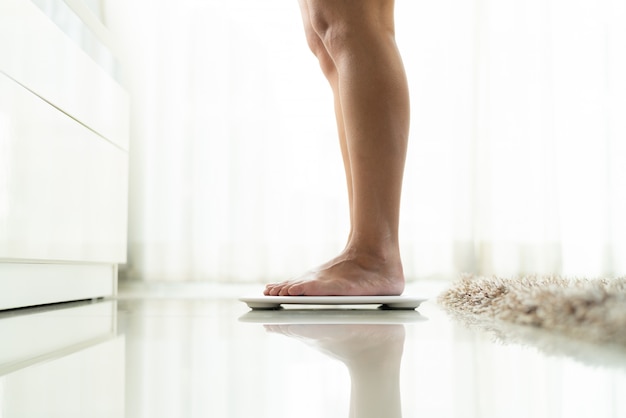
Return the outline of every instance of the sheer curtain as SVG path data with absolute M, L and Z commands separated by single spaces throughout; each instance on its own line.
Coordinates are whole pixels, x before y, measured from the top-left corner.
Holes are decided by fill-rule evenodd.
M 432 277 L 451 277 L 462 271 L 484 274 L 554 273 L 579 276 L 622 275 L 626 273 L 626 30 L 626 0 L 475 0 L 445 0 L 434 2 L 396 0 L 397 38 L 408 72 L 412 104 L 412 125 L 403 196 L 401 236 L 405 273 L 410 280 Z M 348 230 L 347 200 L 329 89 L 306 46 L 296 0 L 106 0 L 106 22 L 119 39 L 121 70 L 132 99 L 131 181 L 128 278 L 138 280 L 255 282 L 288 278 L 328 259 L 343 248 Z

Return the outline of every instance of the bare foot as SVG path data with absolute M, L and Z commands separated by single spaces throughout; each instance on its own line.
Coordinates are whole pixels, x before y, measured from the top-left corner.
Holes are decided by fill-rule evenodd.
M 381 296 L 400 295 L 404 289 L 404 277 L 399 256 L 395 257 L 390 261 L 368 256 L 358 256 L 345 253 L 338 257 L 298 278 L 278 283 L 268 284 L 263 294 L 270 296 Z
M 326 354 L 341 361 L 349 366 L 362 367 L 370 369 L 375 367 L 374 363 L 387 363 L 391 362 L 399 364 L 403 349 L 405 337 L 405 329 L 403 324 L 387 324 L 383 325 L 369 324 L 295 324 L 265 325 L 266 331 L 281 334 L 298 339 Z

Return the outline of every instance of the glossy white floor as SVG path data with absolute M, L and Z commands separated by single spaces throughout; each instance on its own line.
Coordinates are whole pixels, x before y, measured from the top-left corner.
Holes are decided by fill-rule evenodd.
M 250 289 L 203 287 L 176 288 L 164 286 L 146 293 L 131 289 L 116 301 L 100 301 L 0 313 L 0 418 L 61 417 L 154 418 L 199 417 L 325 417 L 473 417 L 477 418 L 514 417 L 626 417 L 626 351 L 589 346 L 540 333 L 516 334 L 501 331 L 506 340 L 515 336 L 520 343 L 495 341 L 491 332 L 469 329 L 449 318 L 432 300 L 422 305 L 418 312 L 369 310 L 252 312 L 236 298 Z M 408 292 L 425 292 L 425 288 L 416 287 Z

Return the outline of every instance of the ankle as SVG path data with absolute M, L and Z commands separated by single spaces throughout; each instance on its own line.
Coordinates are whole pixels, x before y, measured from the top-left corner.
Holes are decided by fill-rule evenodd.
M 367 234 L 351 233 L 346 248 L 347 251 L 357 254 L 365 254 L 385 260 L 396 257 L 399 253 L 399 245 L 397 237 L 397 234 L 388 233 L 386 234 L 376 234 L 372 236 Z
M 361 265 L 368 269 L 377 269 L 381 266 L 401 265 L 399 249 L 396 247 L 370 246 L 349 244 L 343 252 L 343 257 L 347 260 L 353 261 L 360 265 Z

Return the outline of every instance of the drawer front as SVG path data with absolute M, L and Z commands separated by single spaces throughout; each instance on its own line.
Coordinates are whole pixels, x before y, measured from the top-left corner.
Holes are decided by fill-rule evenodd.
M 122 263 L 126 257 L 127 196 L 128 152 L 84 126 L 5 75 L 0 74 L 0 259 L 41 260 Z

